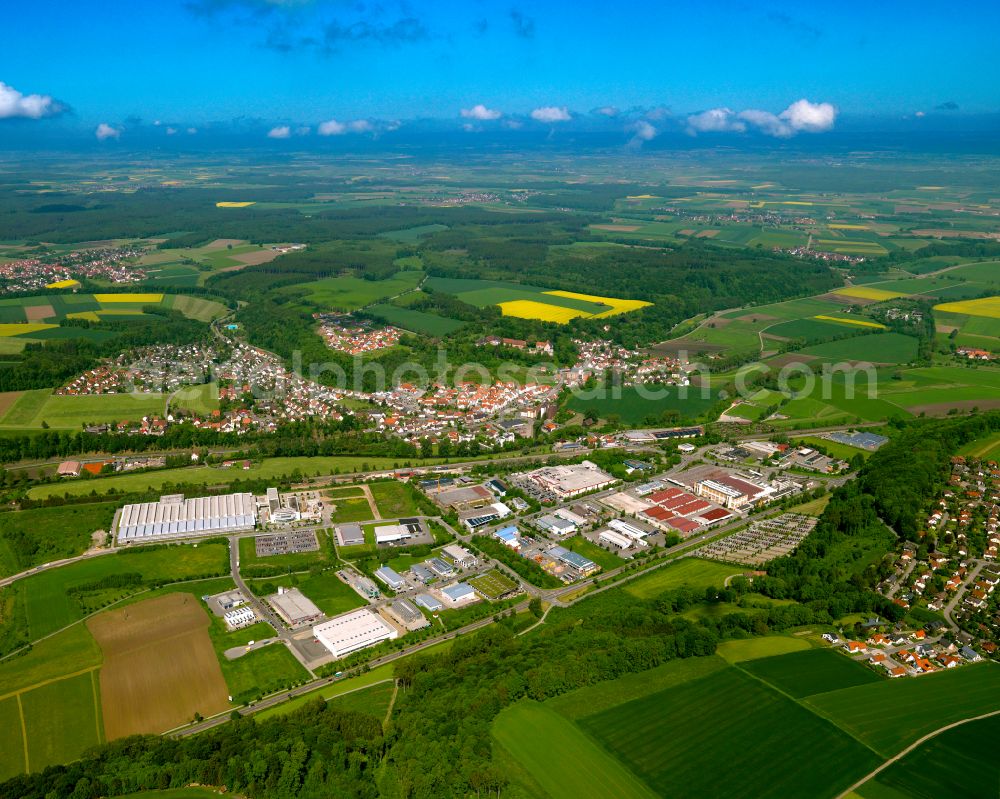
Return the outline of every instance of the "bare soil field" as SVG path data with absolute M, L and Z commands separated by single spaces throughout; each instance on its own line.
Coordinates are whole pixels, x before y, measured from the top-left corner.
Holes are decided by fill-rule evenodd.
M 615 232 L 634 232 L 640 229 L 640 227 L 635 225 L 598 224 L 592 225 L 590 226 L 594 229 Z
M 237 239 L 217 239 L 204 246 L 206 250 L 219 250 L 224 249 L 228 246 L 231 245 L 235 247 L 246 243 L 245 241 Z
M 270 262 L 282 254 L 275 250 L 265 248 L 260 250 L 232 255 L 233 260 L 239 261 L 242 265 L 257 265 Z
M 35 306 L 26 306 L 24 309 L 26 318 L 28 322 L 35 322 L 56 316 L 55 311 L 51 305 L 37 305 Z
M 209 616 L 192 594 L 175 593 L 97 615 L 87 621 L 88 628 L 102 649 L 104 664 L 100 674 L 101 698 L 106 739 L 112 740 L 134 734 L 161 733 L 192 720 L 197 712 L 206 717 L 229 708 L 228 690 L 208 634 Z
M 915 415 L 925 413 L 929 416 L 942 416 L 947 414 L 952 408 L 961 411 L 970 411 L 975 408 L 982 410 L 989 410 L 1000 408 L 1000 399 L 977 399 L 975 400 L 960 400 L 952 402 L 938 403 L 929 403 L 911 406 L 907 406 L 906 410 Z
M 12 391 L 8 392 L 0 392 L 0 420 L 4 416 L 23 394 L 23 391 Z

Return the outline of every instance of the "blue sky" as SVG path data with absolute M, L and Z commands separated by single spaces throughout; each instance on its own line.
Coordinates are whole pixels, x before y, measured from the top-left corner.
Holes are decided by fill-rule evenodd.
M 686 128 L 689 115 L 712 109 L 728 109 L 732 114 L 715 131 L 763 130 L 787 134 L 778 124 L 737 116 L 747 108 L 777 115 L 798 99 L 835 105 L 839 116 L 898 118 L 920 114 L 957 118 L 1000 111 L 994 49 L 1000 21 L 1000 3 L 851 2 L 632 2 L 494 2 L 490 0 L 422 2 L 327 0 L 38 0 L 8 4 L 3 13 L 5 36 L 0 58 L 0 81 L 20 94 L 50 97 L 72 110 L 59 124 L 92 130 L 101 122 L 120 132 L 157 119 L 180 130 L 241 117 L 294 132 L 324 121 L 442 119 L 479 128 L 525 117 L 539 107 L 567 108 L 581 125 L 591 110 L 609 105 L 628 113 L 613 118 L 631 126 L 638 118 Z M 461 118 L 460 111 L 479 103 L 503 115 L 497 119 Z

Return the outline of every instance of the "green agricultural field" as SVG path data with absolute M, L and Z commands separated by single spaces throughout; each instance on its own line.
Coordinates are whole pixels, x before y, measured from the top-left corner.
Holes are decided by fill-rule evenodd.
M 582 413 L 593 410 L 604 420 L 616 415 L 623 423 L 634 425 L 642 424 L 649 420 L 654 424 L 660 423 L 666 411 L 677 411 L 681 419 L 700 420 L 718 401 L 717 397 L 703 397 L 701 389 L 694 387 L 687 388 L 686 397 L 682 396 L 682 389 L 677 387 L 660 387 L 649 386 L 643 393 L 655 392 L 656 399 L 647 398 L 635 387 L 622 387 L 620 397 L 587 398 L 571 395 L 567 403 L 569 409 Z
M 365 605 L 365 600 L 351 588 L 341 581 L 337 576 L 334 569 L 329 569 L 317 574 L 301 579 L 298 583 L 298 588 L 310 599 L 328 616 L 335 616 Z
M 144 548 L 100 556 L 58 568 L 41 572 L 22 581 L 25 592 L 25 608 L 31 641 L 81 619 L 84 611 L 79 601 L 73 598 L 70 591 L 92 585 L 103 578 L 132 573 L 140 574 L 144 582 L 169 582 L 228 573 L 228 547 L 223 543 L 202 543 L 198 545 L 172 545 L 155 548 Z M 131 595 L 142 589 L 135 587 L 128 587 L 107 592 L 98 591 L 102 600 L 109 600 Z
M 770 659 L 779 657 L 788 653 L 793 653 L 811 649 L 810 643 L 802 637 L 783 636 L 775 635 L 773 636 L 757 637 L 724 641 L 719 644 L 716 651 L 718 655 L 731 664 L 741 663 L 761 659 Z M 746 612 L 746 609 L 734 607 L 733 611 Z
M 0 699 L 0 783 L 25 771 L 25 749 L 22 731 L 21 714 L 18 697 L 12 696 L 5 699 Z
M 801 339 L 807 341 L 822 341 L 835 338 L 848 337 L 853 334 L 865 333 L 866 327 L 847 324 L 839 324 L 832 322 L 808 318 L 805 318 L 777 324 L 763 330 L 768 335 L 791 339 Z
M 960 725 L 931 739 L 892 765 L 856 791 L 864 799 L 895 799 L 905 797 L 912 799 L 994 799 L 1000 792 L 1000 760 L 996 755 L 996 743 L 1000 736 L 1000 716 Z
M 94 670 L 82 674 L 57 681 L 22 693 L 20 697 L 28 743 L 28 771 L 38 771 L 48 766 L 70 762 L 78 758 L 84 750 L 103 741 L 98 682 Z
M 218 384 L 214 382 L 183 388 L 171 395 L 170 400 L 170 409 L 180 409 L 206 416 L 219 408 Z
M 830 691 L 861 685 L 883 682 L 886 678 L 880 677 L 869 668 L 829 648 L 818 648 L 774 657 L 767 657 L 742 664 L 742 668 L 781 691 L 797 699 Z
M 204 322 L 210 322 L 229 313 L 229 309 L 221 303 L 199 297 L 188 295 L 173 295 L 169 306 L 179 311 L 189 318 Z
M 102 654 L 96 642 L 83 624 L 76 624 L 63 631 L 37 643 L 26 653 L 0 661 L 0 697 L 16 694 L 46 682 L 59 680 L 69 675 L 99 667 L 102 662 Z
M 449 226 L 442 224 L 427 224 L 378 234 L 378 237 L 393 241 L 412 244 L 420 240 L 423 236 L 442 231 L 447 230 Z
M 171 484 L 188 484 L 202 486 L 226 486 L 234 479 L 276 480 L 283 477 L 290 477 L 297 471 L 303 478 L 332 474 L 342 474 L 365 470 L 399 468 L 403 460 L 381 457 L 347 456 L 319 456 L 315 457 L 279 457 L 252 464 L 249 470 L 235 472 L 207 466 L 168 469 L 139 474 L 117 475 L 86 481 L 79 481 L 39 486 L 29 490 L 28 495 L 34 500 L 67 494 L 73 496 L 88 494 L 95 490 L 99 493 L 106 493 L 113 489 L 120 493 L 145 491 L 156 492 Z M 410 460 L 414 466 L 439 463 L 440 459 Z
M 687 682 L 705 677 L 727 668 L 727 662 L 718 656 L 675 659 L 646 671 L 626 674 L 616 679 L 577 689 L 548 700 L 545 704 L 567 718 L 574 721 L 659 692 Z
M 876 755 L 839 729 L 738 669 L 730 668 L 584 718 L 578 722 L 582 729 L 606 747 L 661 796 L 709 797 L 726 796 L 778 797 L 797 796 L 832 797 L 881 761 Z
M 446 336 L 461 328 L 466 323 L 455 319 L 421 311 L 383 303 L 374 305 L 366 309 L 368 313 L 379 318 L 386 323 L 408 331 L 437 338 Z
M 415 489 L 408 484 L 397 481 L 390 482 L 375 482 L 368 485 L 381 515 L 385 518 L 396 518 L 420 515 L 422 512 L 414 496 Z
M 699 591 L 709 587 L 722 587 L 727 577 L 742 573 L 738 567 L 694 558 L 685 558 L 681 560 L 656 569 L 649 573 L 627 583 L 624 590 L 633 596 L 642 599 L 653 598 L 667 591 L 685 586 Z
M 903 364 L 911 362 L 916 358 L 918 342 L 916 338 L 896 333 L 878 333 L 829 342 L 804 348 L 800 352 L 830 361 L 869 361 L 874 363 Z
M 286 715 L 313 701 L 321 699 L 325 701 L 331 701 L 336 698 L 355 691 L 360 691 L 374 685 L 386 683 L 392 684 L 395 664 L 386 664 L 377 667 L 358 676 L 339 680 L 329 685 L 304 694 L 255 714 L 255 718 L 262 720 L 276 716 Z M 434 646 L 434 651 L 440 651 Z
M 114 503 L 94 503 L 0 513 L 0 577 L 7 576 L 43 563 L 77 555 L 92 546 L 92 533 L 98 530 L 109 530 L 118 505 Z
M 961 449 L 959 454 L 985 459 L 996 459 L 1000 454 L 1000 433 L 996 433 L 982 439 L 972 442 Z
M 881 754 L 889 756 L 928 733 L 952 722 L 1000 709 L 1000 666 L 989 662 L 923 676 L 917 679 L 902 679 L 872 683 L 815 695 L 804 701 L 818 712 Z
M 572 723 L 544 705 L 527 699 L 502 710 L 493 723 L 492 732 L 495 739 L 542 787 L 552 798 L 597 799 L 613 796 L 617 799 L 651 799 L 656 795 L 624 766 L 600 747 Z
M 412 270 L 400 272 L 385 280 L 367 280 L 351 276 L 343 276 L 333 277 L 294 286 L 296 292 L 306 290 L 306 300 L 319 306 L 342 311 L 352 311 L 415 289 L 424 277 L 423 272 Z
M 25 392 L 0 420 L 0 429 L 41 428 L 44 422 L 51 428 L 79 430 L 86 424 L 127 420 L 134 421 L 150 415 L 163 415 L 166 402 L 166 394 L 116 394 L 79 396 L 55 395 L 48 389 Z

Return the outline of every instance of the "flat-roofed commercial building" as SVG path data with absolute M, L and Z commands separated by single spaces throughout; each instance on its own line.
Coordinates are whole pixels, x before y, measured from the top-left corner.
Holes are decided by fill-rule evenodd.
M 360 609 L 342 615 L 314 627 L 313 634 L 337 659 L 342 658 L 351 653 L 398 637 L 399 633 L 394 627 L 375 613 L 367 609 Z
M 619 549 L 624 550 L 629 548 L 636 544 L 644 546 L 643 540 L 636 540 L 612 530 L 601 531 L 598 537 L 600 543 L 606 543 Z
M 562 499 L 566 499 L 613 485 L 617 480 L 590 462 L 586 461 L 577 465 L 560 465 L 540 468 L 527 476 L 541 487 L 553 493 Z
M 267 600 L 284 622 L 291 627 L 299 627 L 315 621 L 324 615 L 322 611 L 297 588 L 287 589 L 279 588 L 277 593 L 268 597 Z
M 120 512 L 116 534 L 119 543 L 140 542 L 211 535 L 255 528 L 257 521 L 256 503 L 251 493 L 235 493 L 226 495 L 186 499 L 181 495 L 162 496 L 158 502 L 125 505 Z

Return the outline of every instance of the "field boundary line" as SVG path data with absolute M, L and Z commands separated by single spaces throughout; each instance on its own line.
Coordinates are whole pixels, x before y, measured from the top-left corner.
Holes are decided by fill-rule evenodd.
M 870 745 L 839 725 L 829 717 L 822 714 L 816 709 L 781 689 L 745 669 L 738 663 L 733 663 L 732 666 L 749 677 L 788 699 L 818 719 L 825 721 L 837 730 L 852 738 L 879 758 L 882 754 L 873 749 Z
M 20 694 L 16 694 L 16 699 L 19 713 L 23 748 L 23 752 L 25 769 L 25 773 L 30 773 L 28 745 L 28 737 Z
M 96 679 L 97 669 L 91 670 L 91 683 L 95 714 L 95 726 L 98 743 L 105 743 L 105 738 L 102 728 L 103 715 L 100 701 L 98 685 Z
M 99 664 L 91 667 L 83 669 L 39 682 L 23 688 L 0 696 L 0 701 L 11 698 L 48 685 L 67 679 L 78 677 L 101 668 Z
M 953 722 L 925 735 L 895 755 L 884 762 L 870 773 L 838 795 L 835 799 L 845 799 L 853 792 L 865 784 L 887 768 L 892 765 L 927 741 L 932 739 L 945 732 L 968 723 L 983 720 L 1000 715 L 1000 709 L 991 712 Z

